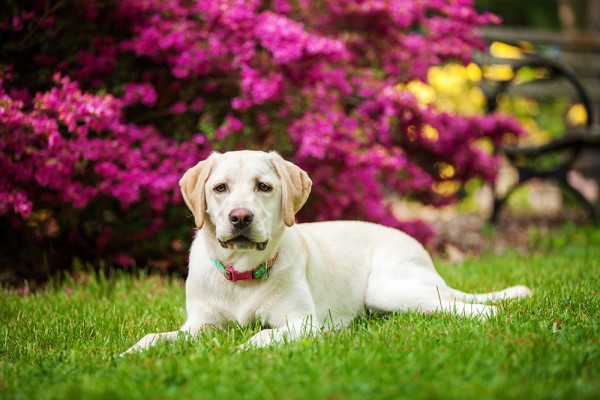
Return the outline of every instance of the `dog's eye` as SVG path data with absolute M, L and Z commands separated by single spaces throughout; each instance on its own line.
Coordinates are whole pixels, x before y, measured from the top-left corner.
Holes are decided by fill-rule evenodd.
M 222 193 L 226 191 L 227 189 L 227 185 L 225 184 L 217 184 L 213 189 L 214 191 L 218 193 Z
M 273 189 L 272 188 L 270 185 L 261 182 L 262 183 L 258 183 L 257 188 L 260 191 L 265 192 L 269 192 Z

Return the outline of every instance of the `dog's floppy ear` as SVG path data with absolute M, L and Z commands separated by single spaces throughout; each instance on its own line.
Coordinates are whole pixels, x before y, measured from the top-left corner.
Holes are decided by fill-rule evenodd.
M 276 152 L 270 152 L 273 167 L 278 175 L 282 185 L 282 206 L 284 223 L 290 228 L 295 222 L 295 215 L 305 203 L 310 193 L 312 182 L 307 173 L 293 163 L 286 161 Z
M 214 153 L 205 160 L 200 162 L 196 165 L 188 170 L 180 180 L 179 183 L 184 200 L 187 205 L 194 215 L 196 227 L 200 230 L 204 223 L 204 216 L 206 209 L 205 185 L 213 168 L 216 154 Z

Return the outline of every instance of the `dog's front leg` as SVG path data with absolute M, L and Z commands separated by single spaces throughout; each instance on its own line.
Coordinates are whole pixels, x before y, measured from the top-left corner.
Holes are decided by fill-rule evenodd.
M 155 333 L 147 334 L 133 346 L 120 355 L 122 356 L 131 353 L 142 351 L 150 347 L 154 346 L 160 341 L 170 341 L 178 339 L 180 335 L 187 335 L 187 332 L 181 331 L 171 331 L 173 332 Z
M 267 347 L 271 345 L 279 344 L 297 340 L 301 338 L 313 335 L 317 333 L 319 329 L 314 323 L 314 318 L 310 316 L 299 319 L 288 321 L 285 326 L 271 329 L 264 329 L 259 332 L 250 338 L 247 342 L 240 346 L 240 350 L 246 350 L 252 348 L 256 348 Z
M 119 356 L 123 356 L 130 353 L 139 352 L 156 345 L 161 341 L 172 341 L 180 339 L 186 339 L 194 337 L 203 329 L 210 325 L 204 324 L 191 325 L 189 320 L 180 330 L 176 331 L 160 333 L 152 333 L 145 336 L 133 346 Z

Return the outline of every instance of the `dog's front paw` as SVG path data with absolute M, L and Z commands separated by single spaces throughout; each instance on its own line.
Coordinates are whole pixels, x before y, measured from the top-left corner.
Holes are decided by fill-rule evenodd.
M 238 349 L 243 351 L 255 348 L 261 348 L 270 346 L 272 344 L 277 342 L 276 331 L 272 329 L 264 329 L 257 333 L 253 336 L 246 342 L 238 347 Z
M 119 355 L 122 357 L 131 353 L 142 351 L 146 349 L 155 345 L 158 340 L 160 335 L 155 333 L 152 333 L 145 336 L 134 345 L 124 352 Z

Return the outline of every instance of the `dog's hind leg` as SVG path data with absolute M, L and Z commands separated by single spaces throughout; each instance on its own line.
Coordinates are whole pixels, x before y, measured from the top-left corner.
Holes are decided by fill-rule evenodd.
M 486 293 L 476 294 L 465 293 L 456 289 L 448 288 L 453 295 L 455 296 L 457 300 L 469 303 L 480 303 L 488 301 L 496 301 L 515 298 L 522 298 L 530 296 L 532 292 L 528 287 L 521 285 L 514 286 L 498 291 Z
M 496 314 L 496 307 L 482 304 L 469 303 L 457 300 L 449 288 L 429 286 L 409 280 L 395 279 L 382 276 L 369 280 L 365 297 L 365 302 L 368 309 L 375 312 L 418 311 L 426 313 L 447 312 L 462 316 L 484 319 Z

